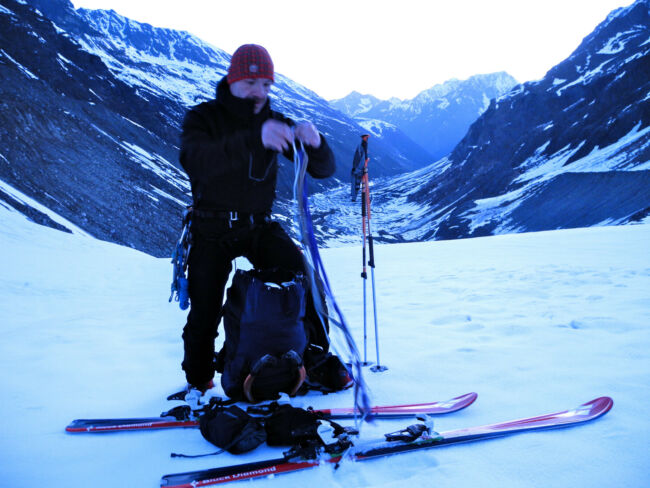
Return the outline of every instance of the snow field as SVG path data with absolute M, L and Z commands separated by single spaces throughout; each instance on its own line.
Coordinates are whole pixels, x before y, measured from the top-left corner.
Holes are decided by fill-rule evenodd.
M 480 393 L 477 402 L 462 412 L 436 418 L 436 429 L 442 431 L 564 410 L 605 394 L 614 397 L 614 409 L 603 418 L 583 426 L 402 455 L 356 464 L 345 463 L 335 472 L 329 467 L 254 482 L 256 486 L 391 487 L 414 486 L 459 487 L 488 486 L 511 487 L 642 486 L 650 477 L 649 454 L 650 306 L 650 225 L 565 230 L 452 241 L 376 246 L 376 274 L 381 362 L 390 368 L 384 373 L 365 372 L 376 404 L 443 400 L 472 390 Z M 279 452 L 264 446 L 244 457 L 225 454 L 212 458 L 178 460 L 169 458 L 170 451 L 192 454 L 214 450 L 194 429 L 96 435 L 69 435 L 63 429 L 73 418 L 153 416 L 173 406 L 164 396 L 183 386 L 181 331 L 186 314 L 167 302 L 172 269 L 169 261 L 80 235 L 65 234 L 27 222 L 24 217 L 1 208 L 0 319 L 5 336 L 0 345 L 0 431 L 3 485 L 15 487 L 156 487 L 164 474 L 261 459 Z M 361 246 L 321 250 L 333 288 L 363 355 Z M 351 404 L 351 392 L 325 396 L 313 394 L 295 402 L 320 407 Z M 409 421 L 392 421 L 363 426 L 362 437 L 371 437 L 406 426 Z M 372 308 L 369 300 L 367 358 L 375 361 Z

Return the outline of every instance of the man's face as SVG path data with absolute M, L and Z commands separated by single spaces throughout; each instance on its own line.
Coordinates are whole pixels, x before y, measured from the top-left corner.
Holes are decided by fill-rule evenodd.
M 240 98 L 253 100 L 255 102 L 254 109 L 254 113 L 259 114 L 265 104 L 273 82 L 269 79 L 263 78 L 250 78 L 237 81 L 230 84 L 230 89 L 233 96 Z

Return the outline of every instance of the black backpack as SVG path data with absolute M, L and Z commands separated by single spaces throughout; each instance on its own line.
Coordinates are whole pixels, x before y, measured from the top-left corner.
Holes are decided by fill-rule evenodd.
M 285 392 L 292 396 L 296 394 L 306 378 L 303 356 L 308 342 L 304 324 L 306 279 L 302 275 L 278 269 L 266 270 L 236 270 L 223 311 L 225 334 L 224 346 L 217 356 L 216 368 L 221 374 L 221 383 L 225 393 L 232 399 L 244 399 L 251 402 L 277 398 L 280 392 Z
M 252 417 L 236 405 L 227 406 L 215 405 L 208 409 L 200 418 L 200 431 L 205 439 L 224 450 L 236 454 L 247 452 L 255 448 L 267 439 L 266 433 L 261 421 Z

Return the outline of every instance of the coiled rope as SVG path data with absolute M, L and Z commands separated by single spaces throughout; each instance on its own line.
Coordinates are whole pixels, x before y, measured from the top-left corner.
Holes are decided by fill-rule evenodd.
M 294 177 L 293 193 L 296 209 L 295 215 L 298 225 L 300 240 L 304 251 L 303 256 L 315 307 L 324 329 L 326 319 L 342 332 L 351 364 L 350 374 L 354 380 L 354 406 L 361 420 L 366 420 L 371 410 L 369 391 L 362 374 L 362 363 L 356 344 L 341 310 L 333 294 L 318 248 L 315 236 L 313 223 L 309 207 L 308 190 L 305 178 L 308 162 L 308 158 L 301 141 L 298 146 L 293 144 L 295 178 Z M 320 286 L 329 305 L 327 310 L 334 310 L 334 315 L 324 309 L 320 296 Z

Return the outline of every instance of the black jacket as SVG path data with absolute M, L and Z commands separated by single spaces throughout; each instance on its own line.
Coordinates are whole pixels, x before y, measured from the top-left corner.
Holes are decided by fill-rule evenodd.
M 223 211 L 234 211 L 250 213 L 270 213 L 274 198 L 277 175 L 277 152 L 264 148 L 261 139 L 261 128 L 263 123 L 270 118 L 294 125 L 293 121 L 281 114 L 272 110 L 268 101 L 259 114 L 254 114 L 254 104 L 252 100 L 238 98 L 231 94 L 225 77 L 218 83 L 216 99 L 198 105 L 190 109 L 185 117 L 182 127 L 180 161 L 190 180 L 195 207 Z M 309 174 L 316 178 L 327 178 L 335 172 L 335 157 L 321 134 L 321 145 L 317 149 L 306 146 Z M 285 155 L 292 161 L 293 153 L 291 148 Z

